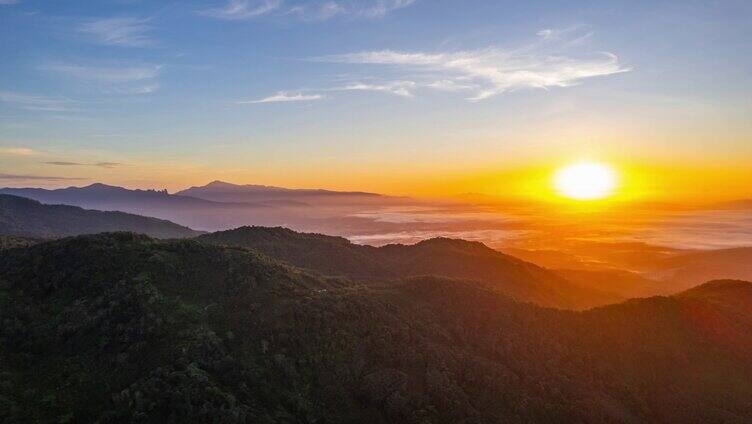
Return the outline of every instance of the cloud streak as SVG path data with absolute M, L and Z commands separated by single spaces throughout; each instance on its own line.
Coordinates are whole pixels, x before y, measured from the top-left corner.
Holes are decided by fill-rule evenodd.
M 225 20 L 242 20 L 249 19 L 266 14 L 280 7 L 282 0 L 259 0 L 255 1 L 247 0 L 229 0 L 227 4 L 223 7 L 204 10 L 199 12 L 200 15 Z
M 475 87 L 474 93 L 467 99 L 474 101 L 483 100 L 510 91 L 525 88 L 533 88 L 546 89 L 554 87 L 569 87 L 589 78 L 611 75 L 630 70 L 621 66 L 616 55 L 609 53 L 601 53 L 586 59 L 571 58 L 551 55 L 540 56 L 531 54 L 522 55 L 491 48 L 483 50 L 446 53 L 407 52 L 387 50 L 356 53 L 323 57 L 316 60 L 327 62 L 366 65 L 377 65 L 414 73 L 420 73 L 438 76 L 442 79 L 415 85 L 425 87 Z
M 84 23 L 78 27 L 78 31 L 88 36 L 95 42 L 99 44 L 124 47 L 147 47 L 154 46 L 156 43 L 147 33 L 151 31 L 152 27 L 148 25 L 149 19 L 128 18 L 108 18 L 95 20 Z
M 246 20 L 272 14 L 279 18 L 295 18 L 306 21 L 321 21 L 340 16 L 358 18 L 382 18 L 393 11 L 413 4 L 417 0 L 329 0 L 311 1 L 313 0 L 285 2 L 281 0 L 228 0 L 223 6 L 199 11 L 198 15 L 224 20 Z
M 300 93 L 292 93 L 284 91 L 280 91 L 274 95 L 264 98 L 256 100 L 236 101 L 235 104 L 263 104 L 267 103 L 290 102 L 295 102 L 314 101 L 323 99 L 326 97 L 321 94 L 314 94 L 308 95 Z
M 86 163 L 63 161 L 47 161 L 49 162 L 44 162 L 45 164 L 59 166 L 85 166 L 98 167 L 110 169 L 122 165 L 121 163 L 113 162 L 106 162 Z
M 161 73 L 162 65 L 146 64 L 123 66 L 93 66 L 64 63 L 54 63 L 43 66 L 43 70 L 50 71 L 66 77 L 98 83 L 107 92 L 119 94 L 148 94 L 156 91 L 160 88 L 157 79 Z
M 359 12 L 362 16 L 374 18 L 379 18 L 394 10 L 403 8 L 409 6 L 415 2 L 415 0 L 378 0 L 370 6 L 361 9 Z
M 571 87 L 591 78 L 608 76 L 626 72 L 632 69 L 621 65 L 617 56 L 608 52 L 570 54 L 573 48 L 581 45 L 592 36 L 592 31 L 578 36 L 576 27 L 562 30 L 545 29 L 538 32 L 534 42 L 509 50 L 492 47 L 483 49 L 442 52 L 413 52 L 394 50 L 381 50 L 332 55 L 307 59 L 311 61 L 357 66 L 368 70 L 371 74 L 340 86 L 307 91 L 312 93 L 339 91 L 367 91 L 388 93 L 406 98 L 415 97 L 420 91 L 431 91 L 449 93 L 464 93 L 465 99 L 474 102 L 485 100 L 508 92 L 523 89 L 548 89 L 562 87 Z
M 32 111 L 64 112 L 69 111 L 71 107 L 75 102 L 66 98 L 57 98 L 13 92 L 8 92 L 0 91 L 0 103 L 4 103 L 20 109 Z
M 328 0 L 326 1 L 302 2 L 293 6 L 286 11 L 286 15 L 293 15 L 305 20 L 325 20 L 340 16 L 367 18 L 382 18 L 391 12 L 395 10 L 403 8 L 415 3 L 415 0 L 394 0 L 348 1 L 336 1 Z
M 49 176 L 30 175 L 26 175 L 10 174 L 0 173 L 0 180 L 12 180 L 27 181 L 36 180 L 53 181 L 76 180 L 83 180 L 87 178 L 71 177 Z
M 0 147 L 0 155 L 25 156 L 30 156 L 35 155 L 38 153 L 32 149 L 28 148 L 16 147 Z
M 334 89 L 334 91 L 370 91 L 390 93 L 402 97 L 414 97 L 413 91 L 418 85 L 412 81 L 394 81 L 383 84 L 371 84 L 359 82 L 353 83 L 340 88 Z

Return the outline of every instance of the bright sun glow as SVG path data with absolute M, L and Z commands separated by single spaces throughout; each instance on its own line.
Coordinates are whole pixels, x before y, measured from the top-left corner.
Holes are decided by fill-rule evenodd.
M 616 172 L 610 167 L 604 164 L 589 162 L 583 162 L 571 165 L 560 169 L 554 174 L 553 183 L 555 190 L 561 195 L 570 199 L 583 200 L 592 200 L 604 198 L 612 194 L 616 187 L 617 179 Z

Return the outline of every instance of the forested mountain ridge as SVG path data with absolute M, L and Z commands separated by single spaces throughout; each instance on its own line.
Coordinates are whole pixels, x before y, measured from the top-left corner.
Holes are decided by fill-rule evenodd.
M 0 251 L 7 249 L 19 247 L 26 247 L 40 242 L 45 240 L 43 239 L 32 238 L 26 237 L 6 235 L 0 235 Z
M 309 233 L 301 233 L 279 227 L 242 227 L 198 236 L 198 240 L 216 244 L 249 248 L 299 267 L 318 272 L 324 275 L 344 276 L 356 280 L 380 280 L 413 276 L 432 275 L 454 278 L 476 280 L 516 300 L 532 302 L 540 305 L 571 309 L 582 309 L 617 302 L 625 298 L 618 295 L 574 284 L 556 274 L 545 269 L 489 248 L 482 243 L 446 238 L 437 238 L 423 241 L 413 245 L 389 245 L 381 247 L 354 244 L 343 238 Z
M 725 343 L 726 328 L 706 323 L 704 317 L 733 321 L 740 312 L 752 310 L 750 282 L 714 282 L 676 296 L 642 299 L 582 312 L 563 311 L 514 302 L 496 292 L 459 280 L 425 277 L 365 286 L 311 275 L 244 249 L 221 247 L 191 240 L 160 241 L 123 232 L 69 238 L 6 251 L 0 258 L 0 422 L 349 422 L 382 423 L 526 422 L 743 423 L 752 419 L 752 350 L 747 333 L 733 347 Z
M 83 209 L 79 207 L 63 205 L 46 205 L 34 200 L 23 197 L 0 194 L 0 235 L 45 238 L 51 238 L 102 232 L 123 231 L 132 231 L 145 234 L 159 238 L 180 238 L 196 236 L 201 233 L 189 228 L 164 220 L 136 215 L 122 212 L 108 212 Z

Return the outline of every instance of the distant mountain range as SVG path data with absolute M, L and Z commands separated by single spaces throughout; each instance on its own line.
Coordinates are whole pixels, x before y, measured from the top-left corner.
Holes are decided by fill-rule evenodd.
M 632 300 L 581 312 L 564 311 L 515 302 L 492 288 L 459 278 L 417 277 L 358 284 L 344 277 L 328 278 L 284 264 L 248 249 L 213 245 L 205 240 L 159 241 L 127 232 L 74 237 L 5 251 L 0 256 L 0 422 L 133 422 L 482 423 L 744 423 L 752 421 L 752 282 L 715 281 L 674 296 Z M 406 269 L 424 270 L 432 256 L 439 270 L 458 266 L 459 262 L 443 264 L 451 254 L 468 259 L 466 272 L 472 275 L 490 259 L 533 273 L 520 261 L 486 252 L 483 246 L 438 239 L 413 249 L 393 246 L 379 251 Z M 340 254 L 362 265 L 371 261 L 335 238 L 320 242 L 310 235 L 300 235 L 325 249 L 302 257 L 311 264 L 329 261 L 335 268 Z M 295 247 L 295 242 L 273 230 L 255 245 L 273 244 L 278 237 Z
M 388 199 L 395 199 L 390 197 L 374 193 L 333 191 L 320 189 L 292 189 L 279 187 L 259 185 L 239 185 L 218 181 L 214 181 L 204 186 L 192 187 L 175 193 L 176 195 L 187 196 L 221 202 L 244 202 L 289 205 L 326 204 L 351 204 L 372 203 L 376 201 L 383 202 Z
M 195 236 L 201 233 L 189 228 L 164 220 L 136 215 L 122 212 L 109 212 L 83 209 L 78 207 L 65 205 L 46 205 L 34 200 L 23 197 L 0 194 L 0 235 L 4 235 L 43 238 L 53 238 L 83 234 L 118 231 L 129 231 L 140 233 L 159 238 L 182 238 Z
M 203 235 L 196 240 L 222 245 L 250 248 L 276 259 L 329 276 L 342 276 L 359 281 L 378 281 L 415 276 L 432 275 L 476 281 L 483 285 L 520 301 L 532 302 L 540 305 L 570 309 L 581 309 L 617 302 L 626 298 L 608 290 L 608 286 L 604 284 L 601 289 L 574 284 L 555 273 L 489 248 L 481 243 L 454 239 L 438 238 L 423 241 L 413 245 L 391 245 L 376 247 L 354 244 L 343 238 L 318 234 L 300 233 L 285 228 L 244 227 L 236 229 Z
M 615 285 L 627 283 L 626 287 L 642 286 L 641 292 L 633 292 L 630 297 L 678 292 L 710 280 L 723 279 L 733 279 L 752 280 L 752 247 L 744 247 L 710 250 L 699 250 L 677 249 L 640 243 L 589 243 L 577 253 L 584 252 L 583 256 L 579 257 L 556 250 L 543 250 L 503 249 L 507 253 L 549 268 L 559 270 L 566 278 L 590 285 L 586 280 L 611 280 Z M 580 257 L 593 257 L 593 262 L 581 262 Z M 628 272 L 613 268 L 620 266 L 633 270 Z
M 653 261 L 644 267 L 646 274 L 654 278 L 668 281 L 679 289 L 687 289 L 703 282 L 721 277 L 731 279 L 752 280 L 752 247 L 735 248 L 703 251 L 698 251 L 676 255 L 671 257 Z
M 216 181 L 202 187 L 194 187 L 172 195 L 165 190 L 132 190 L 98 183 L 83 187 L 71 187 L 51 190 L 38 188 L 0 188 L 0 193 L 26 197 L 47 204 L 64 204 L 105 211 L 120 211 L 169 220 L 196 229 L 211 231 L 247 225 L 281 225 L 303 229 L 320 228 L 337 228 L 338 224 L 325 221 L 329 219 L 340 222 L 349 212 L 361 208 L 405 202 L 405 199 L 360 192 L 340 192 L 324 190 L 299 190 L 253 185 L 235 185 Z
M 0 188 L 0 194 L 7 194 L 25 197 L 47 204 L 63 204 L 77 206 L 89 209 L 120 211 L 156 216 L 151 214 L 155 211 L 172 210 L 189 210 L 213 208 L 219 208 L 223 205 L 208 200 L 170 194 L 165 191 L 149 190 L 132 190 L 120 187 L 97 183 L 82 187 L 71 187 L 51 190 L 39 188 Z

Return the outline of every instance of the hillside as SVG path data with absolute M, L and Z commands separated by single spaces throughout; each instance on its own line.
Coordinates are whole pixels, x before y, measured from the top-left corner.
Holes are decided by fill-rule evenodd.
M 71 187 L 51 190 L 38 188 L 0 188 L 0 194 L 8 194 L 33 199 L 45 204 L 62 204 L 103 211 L 118 211 L 168 220 L 189 227 L 204 230 L 213 230 L 244 225 L 250 222 L 265 222 L 279 214 L 278 210 L 263 205 L 244 203 L 225 203 L 167 193 L 163 190 L 134 190 L 98 183 L 83 187 Z
M 296 266 L 331 276 L 343 276 L 360 281 L 381 280 L 414 276 L 433 275 L 470 280 L 474 280 L 517 300 L 531 302 L 544 306 L 572 309 L 580 309 L 617 302 L 624 298 L 614 294 L 573 284 L 552 272 L 491 249 L 481 243 L 442 238 L 428 240 L 412 245 L 390 245 L 379 247 L 356 245 L 343 238 L 316 234 L 300 233 L 284 228 L 242 227 L 237 229 L 201 235 L 198 240 L 216 244 L 249 248 Z
M 733 347 L 724 343 L 725 329 L 704 325 L 696 311 L 708 311 L 727 321 L 733 320 L 741 308 L 752 309 L 738 294 L 751 292 L 752 283 L 714 283 L 674 297 L 643 299 L 578 313 L 518 304 L 497 293 L 463 281 L 424 277 L 405 280 L 398 284 L 364 286 L 311 276 L 252 252 L 191 241 L 160 242 L 143 236 L 120 233 L 70 238 L 9 251 L 0 258 L 0 373 L 0 422 L 183 422 L 474 423 L 521 422 L 744 423 L 752 419 L 752 354 L 749 331 Z
M 9 249 L 19 247 L 25 247 L 30 246 L 39 242 L 43 241 L 45 239 L 40 239 L 8 235 L 0 235 L 0 250 Z
M 677 291 L 673 285 L 664 282 L 651 280 L 637 273 L 620 270 L 580 270 L 558 269 L 555 272 L 570 281 L 581 286 L 597 290 L 601 290 L 616 294 L 624 298 L 647 297 L 659 295 L 667 295 L 672 294 Z
M 201 233 L 168 221 L 120 212 L 107 212 L 83 209 L 75 206 L 57 205 L 45 205 L 37 201 L 21 197 L 9 195 L 0 195 L 0 235 L 46 238 L 52 238 L 93 233 L 119 231 L 131 231 L 145 234 L 159 238 L 182 238 L 195 236 Z
M 733 279 L 752 280 L 752 247 L 737 248 L 703 251 L 699 251 L 677 255 L 673 257 L 652 261 L 644 268 L 651 274 L 658 278 L 668 281 L 677 286 L 684 289 L 694 286 L 705 281 L 717 279 Z

